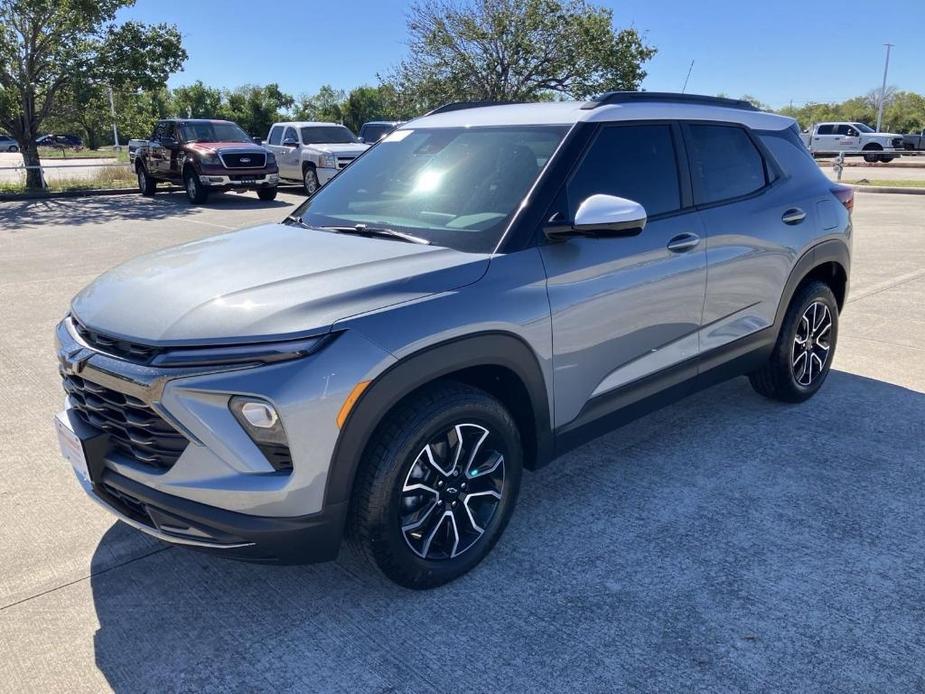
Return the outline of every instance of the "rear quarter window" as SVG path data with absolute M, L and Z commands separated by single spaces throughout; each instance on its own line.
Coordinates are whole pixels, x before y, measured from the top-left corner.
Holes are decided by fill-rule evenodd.
M 765 163 L 761 154 L 745 130 L 737 126 L 689 124 L 687 128 L 687 141 L 696 202 L 700 204 L 710 204 L 736 198 L 756 192 L 769 184 Z

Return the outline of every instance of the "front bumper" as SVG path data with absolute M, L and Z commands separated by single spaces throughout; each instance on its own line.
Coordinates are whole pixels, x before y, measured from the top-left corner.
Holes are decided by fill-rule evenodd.
M 91 479 L 83 485 L 88 494 L 125 522 L 164 541 L 219 552 L 232 558 L 290 563 L 322 560 L 334 557 L 342 535 L 346 508 L 325 501 L 331 462 L 340 432 L 336 422 L 338 411 L 356 383 L 383 369 L 395 359 L 351 330 L 336 338 L 337 349 L 324 349 L 305 357 L 275 364 L 185 368 L 158 368 L 138 364 L 98 351 L 81 339 L 69 318 L 57 326 L 56 339 L 62 372 L 126 397 L 156 413 L 190 441 L 169 468 L 157 467 L 128 455 L 113 434 L 88 424 L 69 397 L 64 415 L 82 445 Z M 275 406 L 286 431 L 292 458 L 292 471 L 275 471 L 229 410 L 228 402 L 233 395 L 257 395 Z
M 319 185 L 324 185 L 338 173 L 341 169 L 325 167 L 317 167 L 316 172 Z
M 248 189 L 270 187 L 276 187 L 279 183 L 279 175 L 275 174 L 257 175 L 258 176 L 243 175 L 200 174 L 199 179 L 202 185 L 212 188 L 216 187 Z

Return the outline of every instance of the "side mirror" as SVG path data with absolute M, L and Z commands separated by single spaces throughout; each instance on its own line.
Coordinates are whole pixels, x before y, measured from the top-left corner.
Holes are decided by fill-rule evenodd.
M 601 194 L 595 194 L 583 201 L 576 212 L 572 225 L 559 225 L 547 227 L 544 231 L 549 239 L 559 239 L 577 235 L 602 236 L 629 236 L 639 234 L 644 228 L 647 221 L 647 214 L 643 206 L 637 202 L 616 196 Z
M 287 139 L 285 139 L 282 143 L 283 146 L 290 147 L 294 147 L 292 148 L 298 147 L 298 141 L 295 140 L 291 138 Z
M 262 138 L 258 137 L 253 137 L 252 139 L 255 144 L 257 145 L 261 145 L 264 143 L 263 142 Z
M 365 138 L 361 135 L 362 136 L 358 136 L 357 141 L 360 143 L 365 143 Z

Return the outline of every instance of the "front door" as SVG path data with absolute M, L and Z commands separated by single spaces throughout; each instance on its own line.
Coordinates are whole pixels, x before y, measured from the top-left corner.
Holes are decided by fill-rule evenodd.
M 299 144 L 299 135 L 297 131 L 294 127 L 286 126 L 283 136 L 283 140 L 284 145 L 280 148 L 280 152 L 277 156 L 279 171 L 281 177 L 292 180 L 301 180 L 302 176 L 301 169 L 301 150 Z
M 625 125 L 611 124 L 601 126 L 580 164 L 569 178 L 551 211 L 562 219 L 572 220 L 580 203 L 595 193 L 610 194 L 634 200 L 645 206 L 649 220 L 641 234 L 623 237 L 573 237 L 561 242 L 548 242 L 541 246 L 552 318 L 556 427 L 571 423 L 591 400 L 617 394 L 627 386 L 676 365 L 685 364 L 680 370 L 695 374 L 706 280 L 706 263 L 700 218 L 690 205 L 688 175 L 681 176 L 680 128 L 675 124 L 662 123 Z

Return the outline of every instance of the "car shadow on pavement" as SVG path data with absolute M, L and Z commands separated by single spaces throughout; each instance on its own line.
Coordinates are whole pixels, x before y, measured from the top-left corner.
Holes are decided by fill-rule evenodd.
M 195 213 L 197 209 L 258 209 L 291 207 L 290 203 L 280 200 L 262 201 L 255 197 L 228 193 L 212 196 L 206 204 L 199 206 L 192 206 L 182 191 L 170 192 L 164 191 L 151 198 L 143 197 L 137 193 L 111 196 L 99 196 L 79 198 L 79 204 L 72 198 L 53 198 L 33 200 L 7 201 L 0 204 L 0 230 L 7 230 L 16 233 L 62 223 L 72 226 L 99 224 L 122 221 L 164 219 L 182 217 Z
M 96 664 L 116 691 L 179 690 L 446 691 L 683 690 L 913 690 L 925 683 L 925 470 L 921 431 L 925 416 L 925 394 L 845 372 L 835 372 L 814 400 L 794 407 L 773 403 L 753 394 L 744 378 L 730 381 L 646 417 L 584 447 L 525 479 L 517 510 L 504 536 L 482 566 L 453 584 L 417 594 L 386 582 L 348 548 L 335 563 L 300 567 L 276 567 L 237 563 L 160 545 L 117 523 L 104 535 L 95 554 L 91 581 L 99 627 L 95 637 Z M 126 543 L 137 543 L 134 560 L 124 563 Z

